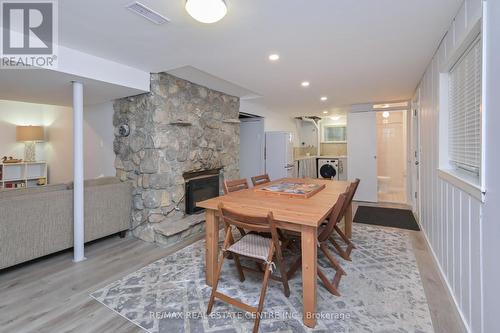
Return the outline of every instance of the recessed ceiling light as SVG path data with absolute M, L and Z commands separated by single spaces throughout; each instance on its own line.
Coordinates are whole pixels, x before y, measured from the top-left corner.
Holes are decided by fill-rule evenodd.
M 328 111 L 325 110 L 324 112 L 323 110 L 323 114 L 328 114 Z
M 328 98 L 326 96 L 322 96 L 324 97 L 321 97 L 321 101 L 327 101 Z
M 310 86 L 310 82 L 306 81 L 303 81 L 301 84 L 302 87 L 306 87 Z
M 187 0 L 185 6 L 186 11 L 196 20 L 203 23 L 214 23 L 222 19 L 226 15 L 227 11 L 227 7 L 224 0 Z
M 332 120 L 336 121 L 340 119 L 340 116 L 334 116 L 330 117 Z
M 269 55 L 269 60 L 274 61 L 276 61 L 280 59 L 280 56 L 277 54 L 273 54 Z
M 382 114 L 382 115 L 384 118 L 388 118 L 390 115 L 391 114 L 387 111 L 384 111 Z

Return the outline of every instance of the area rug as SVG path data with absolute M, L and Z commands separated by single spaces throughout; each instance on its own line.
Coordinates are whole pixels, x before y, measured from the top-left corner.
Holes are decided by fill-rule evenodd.
M 352 263 L 339 259 L 347 274 L 341 281 L 339 290 L 342 296 L 336 297 L 330 294 L 318 280 L 317 304 L 318 318 L 316 327 L 312 330 L 302 324 L 302 287 L 300 270 L 290 281 L 291 294 L 289 298 L 284 297 L 282 285 L 271 279 L 264 307 L 265 312 L 259 332 L 433 332 L 429 310 L 410 241 L 406 231 L 359 224 L 353 230 L 353 240 L 357 247 L 352 254 Z M 150 333 L 197 332 L 251 332 L 253 321 L 248 315 L 220 301 L 216 301 L 211 317 L 204 315 L 211 289 L 205 284 L 204 269 L 205 250 L 203 240 L 157 261 L 91 294 L 94 299 Z M 226 260 L 218 287 L 222 292 L 251 304 L 257 304 L 261 286 L 261 275 L 250 272 L 246 273 L 246 282 L 240 283 L 233 260 Z M 327 275 L 333 277 L 333 271 L 319 252 L 319 265 Z M 291 262 L 295 259 L 290 252 L 285 255 Z
M 353 221 L 357 223 L 361 223 L 375 225 L 391 227 L 412 230 L 419 231 L 420 229 L 411 210 L 405 209 L 384 208 L 380 207 L 363 206 L 359 206 L 356 211 Z

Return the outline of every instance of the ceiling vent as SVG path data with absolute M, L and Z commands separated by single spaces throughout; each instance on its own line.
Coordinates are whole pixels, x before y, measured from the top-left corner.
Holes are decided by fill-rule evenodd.
M 142 4 L 136 1 L 126 6 L 126 8 L 158 25 L 166 23 L 170 21 L 169 19 L 156 12 Z

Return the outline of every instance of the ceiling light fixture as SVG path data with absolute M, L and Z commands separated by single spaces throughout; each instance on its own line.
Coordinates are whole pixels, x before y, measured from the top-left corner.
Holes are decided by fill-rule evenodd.
M 321 97 L 321 101 L 327 101 L 328 98 L 326 96 L 322 96 L 324 97 Z
M 307 81 L 303 81 L 301 84 L 302 87 L 308 87 L 310 84 L 311 83 Z
M 280 59 L 280 56 L 277 54 L 270 54 L 272 55 L 268 55 L 270 56 L 268 57 L 270 61 L 276 61 Z
M 328 111 L 325 110 L 324 112 L 323 110 L 323 114 L 328 114 Z
M 226 4 L 224 0 L 187 0 L 185 6 L 186 11 L 196 20 L 203 23 L 214 23 L 220 20 L 225 16 L 227 12 L 227 8 Z
M 383 117 L 385 118 L 389 118 L 390 114 L 388 111 L 384 111 L 382 114 Z
M 334 116 L 330 117 L 330 119 L 336 121 L 340 119 L 340 116 Z

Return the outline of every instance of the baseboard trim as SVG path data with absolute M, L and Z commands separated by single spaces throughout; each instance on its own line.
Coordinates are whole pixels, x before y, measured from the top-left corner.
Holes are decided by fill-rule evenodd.
M 423 235 L 428 248 L 429 248 L 434 262 L 438 268 L 440 276 L 447 288 L 448 295 L 450 296 L 461 319 L 463 325 L 467 331 L 467 332 L 472 333 L 471 329 L 467 322 L 463 313 L 462 312 L 458 302 L 453 292 L 453 290 L 447 278 L 445 273 L 440 264 L 437 256 L 427 236 L 426 230 L 420 222 L 420 218 L 415 215 L 417 223 L 420 227 L 421 231 Z

